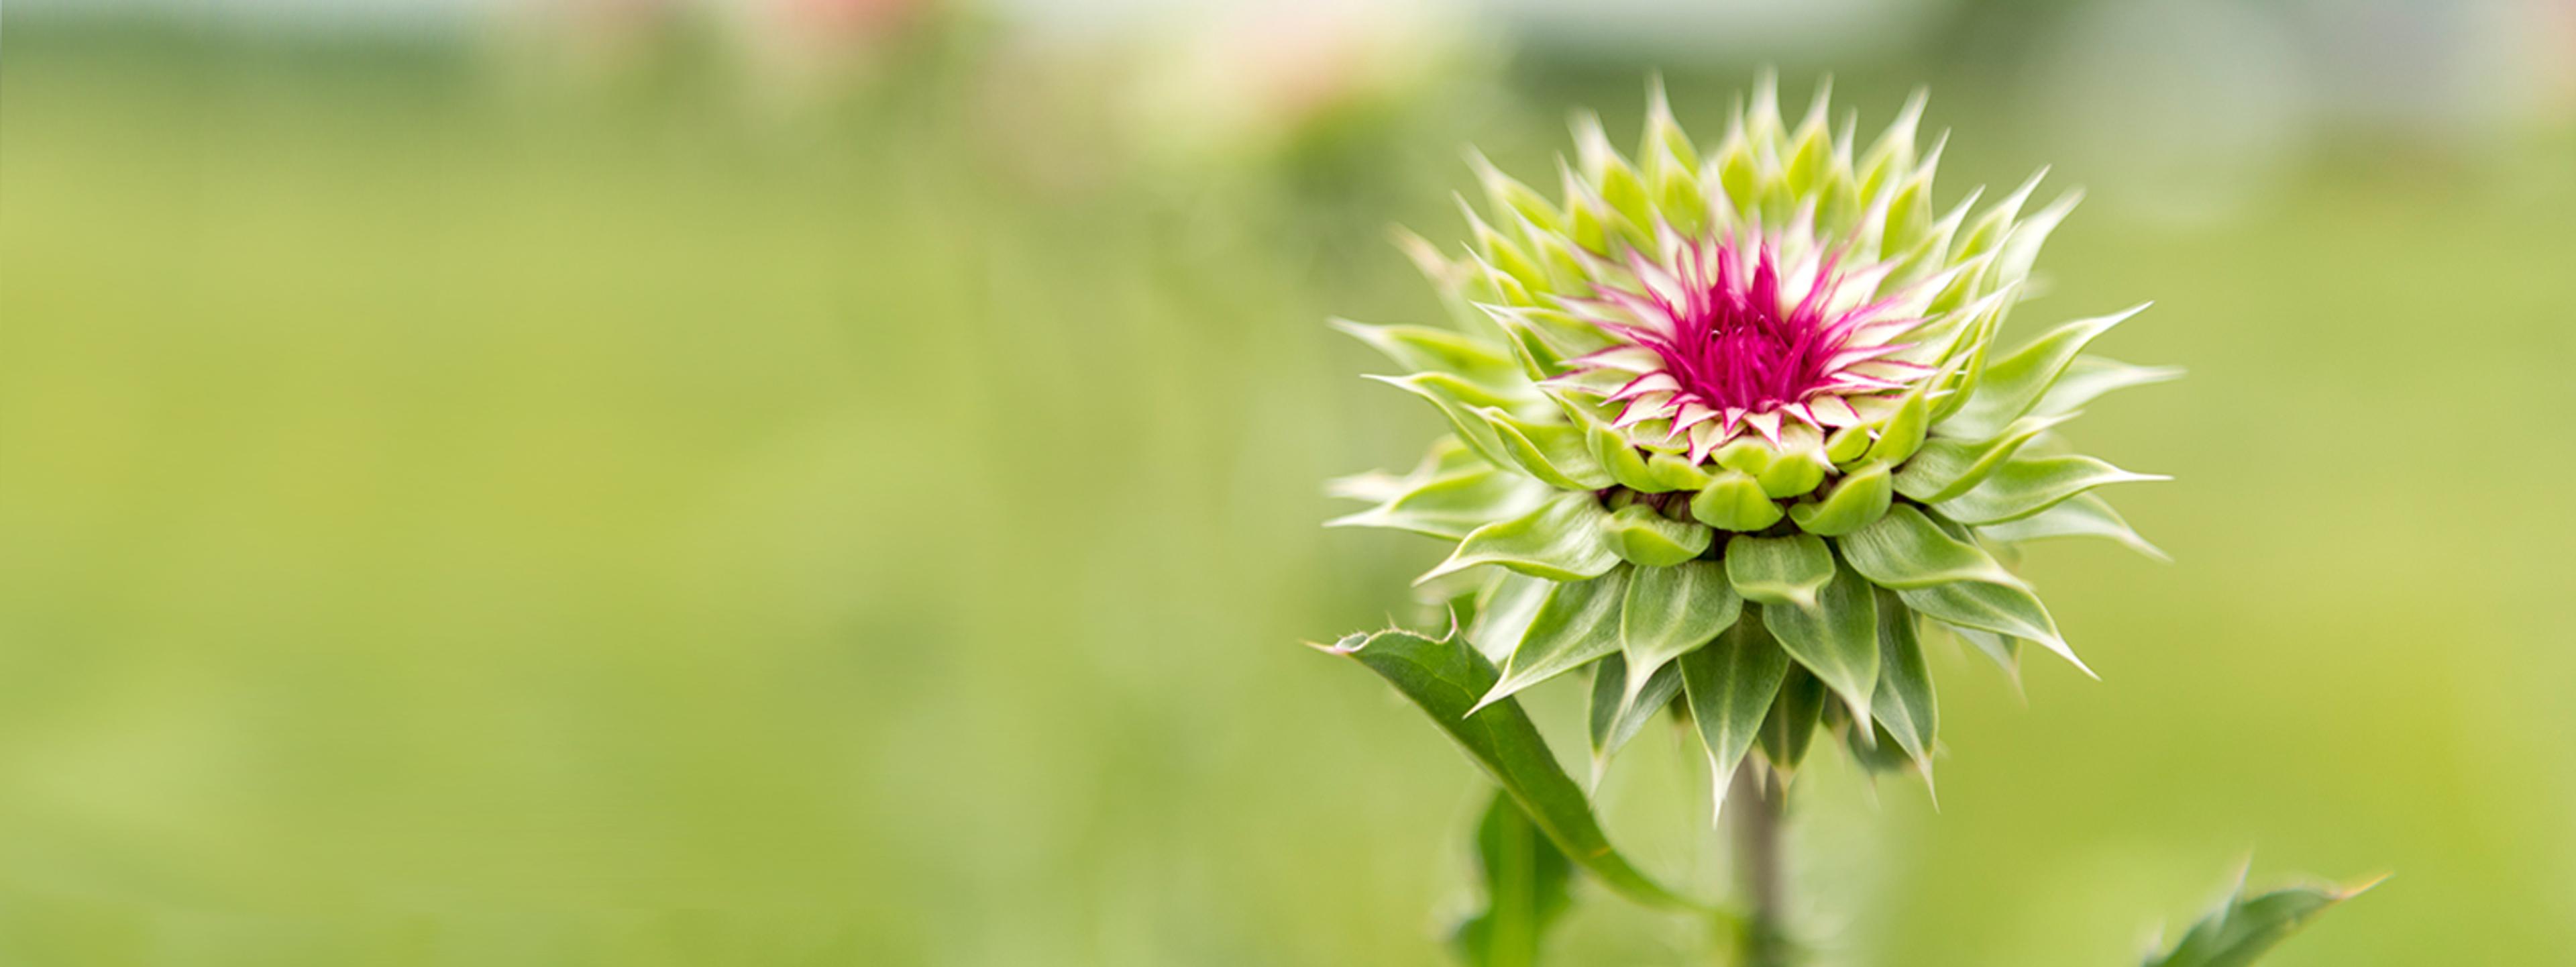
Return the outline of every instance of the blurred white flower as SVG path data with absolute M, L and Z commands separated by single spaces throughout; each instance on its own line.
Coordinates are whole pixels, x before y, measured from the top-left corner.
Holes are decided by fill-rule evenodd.
M 1190 22 L 1140 48 L 1129 79 L 1128 103 L 1141 145 L 1152 154 L 1196 159 L 1266 157 L 1346 113 L 1404 101 L 1465 60 L 1478 31 L 1460 8 L 1431 0 L 1280 0 L 1238 7 Z

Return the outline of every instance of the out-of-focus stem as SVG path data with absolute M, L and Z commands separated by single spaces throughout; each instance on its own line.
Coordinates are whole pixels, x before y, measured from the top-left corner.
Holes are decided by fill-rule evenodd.
M 1786 967 L 1793 962 L 1785 921 L 1785 890 L 1782 851 L 1783 789 L 1769 788 L 1757 777 L 1762 770 L 1749 760 L 1736 771 L 1724 810 L 1732 822 L 1735 845 L 1734 865 L 1746 914 L 1739 931 L 1736 963 L 1742 967 Z

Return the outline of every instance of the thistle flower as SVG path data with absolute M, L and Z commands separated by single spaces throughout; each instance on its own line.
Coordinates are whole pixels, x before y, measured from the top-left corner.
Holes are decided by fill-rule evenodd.
M 1378 379 L 1431 402 L 1452 428 L 1413 471 L 1337 480 L 1333 492 L 1374 504 L 1334 524 L 1394 527 L 1457 542 L 1421 583 L 1474 600 L 1466 638 L 1501 670 L 1479 708 L 1566 673 L 1593 668 L 1595 768 L 1664 706 L 1688 711 L 1722 780 L 1749 756 L 1784 780 L 1823 728 L 1874 770 L 1929 766 L 1938 711 L 1917 632 L 1929 620 L 2016 673 L 2020 642 L 2034 643 L 2082 667 L 2033 589 L 2005 564 L 2014 543 L 2058 536 L 2102 536 L 2157 555 L 2093 490 L 2150 477 L 2064 451 L 2054 429 L 2101 394 L 2179 375 L 2085 354 L 2090 343 L 2138 309 L 2061 324 L 2008 351 L 1996 345 L 2045 238 L 2075 205 L 2074 194 L 2026 213 L 2040 177 L 1980 208 L 1977 191 L 1943 211 L 1932 200 L 1940 143 L 1917 153 L 1922 94 L 1856 159 L 1852 117 L 1829 129 L 1827 92 L 1790 128 L 1765 77 L 1714 150 L 1703 154 L 1677 124 L 1657 83 L 1636 160 L 1620 155 L 1591 116 L 1575 119 L 1576 161 L 1559 163 L 1560 192 L 1551 198 L 1471 155 L 1486 196 L 1483 208 L 1461 201 L 1471 242 L 1455 257 L 1410 234 L 1399 239 L 1451 308 L 1448 327 L 1336 324 L 1410 371 Z

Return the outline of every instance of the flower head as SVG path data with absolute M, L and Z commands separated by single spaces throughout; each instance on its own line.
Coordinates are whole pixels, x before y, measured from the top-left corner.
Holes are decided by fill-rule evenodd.
M 2025 212 L 2039 178 L 1980 208 L 1978 194 L 1936 211 L 1931 184 L 1941 148 L 1918 153 L 1919 94 L 1866 150 L 1855 152 L 1852 118 L 1829 128 L 1825 93 L 1793 128 L 1765 77 L 1714 150 L 1702 154 L 1680 128 L 1657 84 L 1636 161 L 1612 148 L 1596 120 L 1577 118 L 1575 162 L 1559 162 L 1560 193 L 1548 197 L 1475 157 L 1487 204 L 1465 207 L 1471 243 L 1454 257 L 1409 234 L 1400 240 L 1451 308 L 1447 327 L 1336 325 L 1377 347 L 1410 372 L 1378 378 L 1432 402 L 1452 428 L 1413 472 L 1339 480 L 1334 492 L 1374 504 L 1335 523 L 1395 527 L 1456 541 L 1456 550 L 1422 580 L 1443 595 L 1473 595 L 1468 640 L 1502 669 L 1488 704 L 1572 670 L 1595 669 L 1595 755 L 1607 757 L 1632 723 L 1672 703 L 1689 712 L 1722 771 L 1751 755 L 1785 777 L 1822 726 L 1874 767 L 1928 766 L 1936 714 L 1916 632 L 1926 619 L 2014 669 L 2023 641 L 2075 659 L 2042 603 L 1997 556 L 2019 541 L 2058 536 L 2105 536 L 2155 554 L 2093 490 L 2144 477 L 2064 450 L 2053 429 L 2104 392 L 2178 376 L 2085 354 L 2090 342 L 2136 310 L 2061 324 L 2008 351 L 1997 347 L 2045 237 L 2072 208 L 2074 196 Z
M 1894 298 L 1878 296 L 1877 285 L 1892 266 L 1882 263 L 1846 268 L 1840 255 L 1819 252 L 1811 238 L 1796 240 L 1797 261 L 1782 263 L 1788 240 L 1723 236 L 1686 241 L 1665 233 L 1673 244 L 1658 259 L 1632 248 L 1626 253 L 1636 290 L 1596 282 L 1597 296 L 1569 302 L 1583 318 L 1615 339 L 1614 345 L 1571 360 L 1565 374 L 1544 381 L 1619 407 L 1614 428 L 1652 421 L 1667 427 L 1666 444 L 1688 443 L 1693 462 L 1740 435 L 1756 434 L 1776 446 L 1784 427 L 1818 430 L 1863 424 L 1858 407 L 1931 373 L 1927 367 L 1895 357 L 1911 345 L 1891 340 L 1920 321 L 1894 315 Z M 1614 389 L 1589 378 L 1605 372 L 1624 378 Z

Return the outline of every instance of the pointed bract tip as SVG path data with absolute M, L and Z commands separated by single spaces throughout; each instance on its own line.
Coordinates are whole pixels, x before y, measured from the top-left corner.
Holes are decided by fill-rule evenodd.
M 1829 73 L 1820 77 L 1818 84 L 1811 98 L 1808 111 L 1801 121 L 1801 129 L 1811 125 L 1822 127 L 1829 118 L 1831 96 L 1834 83 L 1834 77 Z
M 1472 717 L 1486 708 L 1499 702 L 1509 699 L 1518 689 L 1505 690 L 1509 679 L 1500 681 L 1474 704 L 1461 718 Z
M 2366 877 L 2350 885 L 2340 886 L 2335 889 L 2335 898 L 2338 902 L 2351 899 L 2371 890 L 2393 877 L 2393 871 L 2384 871 Z
M 1309 641 L 1300 643 L 1325 653 L 1344 656 L 1357 653 L 1373 635 L 1366 632 L 1355 632 L 1346 635 L 1330 644 Z

